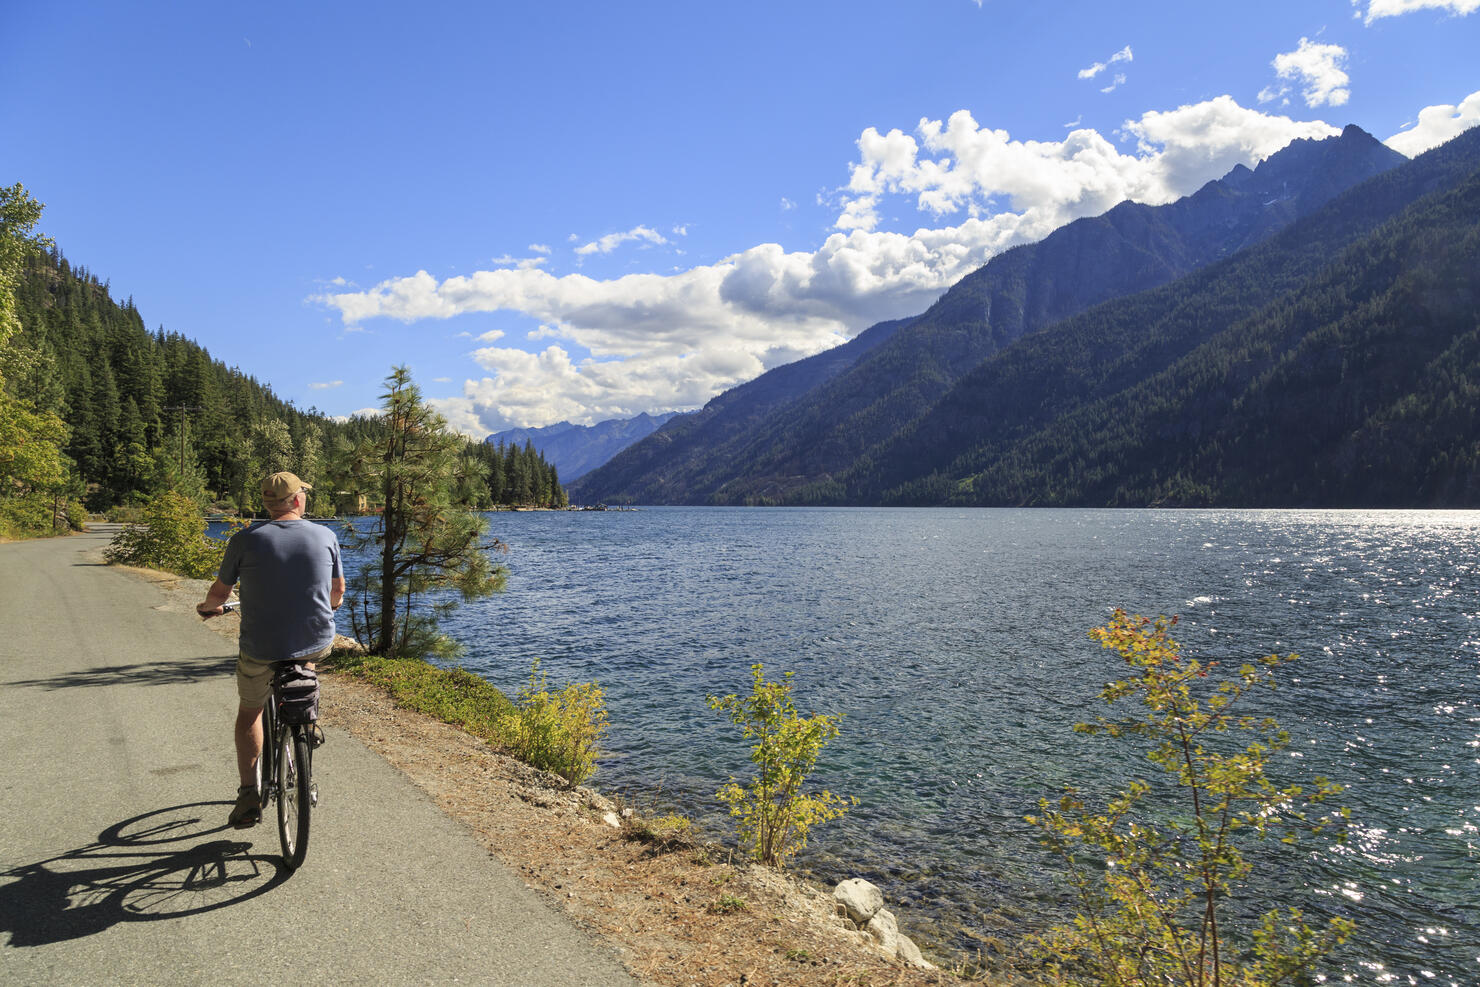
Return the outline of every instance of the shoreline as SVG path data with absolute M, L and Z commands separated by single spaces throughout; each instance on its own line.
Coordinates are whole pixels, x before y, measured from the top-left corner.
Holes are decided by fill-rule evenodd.
M 456 727 L 398 705 L 381 688 L 327 668 L 322 701 L 323 723 L 346 731 L 403 773 L 448 816 L 469 829 L 481 846 L 588 931 L 610 943 L 629 970 L 646 984 L 677 987 L 746 984 L 806 985 L 824 983 L 906 986 L 962 982 L 955 973 L 910 967 L 887 956 L 867 933 L 846 928 L 832 894 L 793 876 L 733 858 L 733 852 L 709 844 L 645 842 L 642 828 L 619 820 L 641 821 L 641 811 L 589 788 L 567 789 L 562 781 L 519 762 Z M 191 615 L 210 582 L 125 566 L 111 566 L 158 587 L 165 600 L 158 609 Z M 239 618 L 228 616 L 210 621 L 206 626 L 234 642 Z M 228 731 L 223 727 L 223 757 L 229 757 Z

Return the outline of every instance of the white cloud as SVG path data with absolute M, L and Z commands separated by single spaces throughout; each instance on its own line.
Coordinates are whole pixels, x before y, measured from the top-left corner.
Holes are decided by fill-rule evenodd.
M 1111 84 L 1100 89 L 1100 93 L 1111 93 L 1125 83 L 1127 76 L 1123 73 L 1118 73 L 1114 76 Z
M 512 311 L 540 324 L 526 337 L 550 342 L 540 353 L 489 345 L 472 353 L 486 374 L 465 384 L 463 395 L 437 405 L 460 430 L 476 436 L 514 425 L 535 426 L 566 420 L 587 423 L 649 411 L 689 409 L 769 368 L 830 348 L 877 321 L 921 312 L 948 287 L 1004 249 L 1041 238 L 1069 220 L 1103 212 L 1126 198 L 1156 205 L 1189 193 L 1240 163 L 1252 164 L 1297 138 L 1333 136 L 1337 128 L 1260 113 L 1225 97 L 1125 121 L 1119 132 L 1125 151 L 1092 129 L 1077 129 L 1057 141 L 1015 141 L 1004 131 L 980 127 L 964 110 L 944 121 L 921 119 L 913 135 L 869 129 L 861 134 L 849 184 L 825 197 L 838 211 L 834 232 L 813 251 L 788 251 L 777 244 L 761 244 L 711 263 L 670 274 L 632 274 L 606 281 L 534 268 L 488 270 L 440 281 L 424 271 L 387 280 L 367 290 L 329 294 L 315 299 L 337 310 L 346 325 L 383 317 L 409 322 L 476 312 Z M 878 229 L 881 204 L 894 195 L 906 197 L 933 221 L 908 233 Z
M 1384 143 L 1411 158 L 1457 136 L 1464 131 L 1480 123 L 1480 91 L 1476 91 L 1463 99 L 1459 105 L 1436 105 L 1427 107 L 1419 112 L 1417 124 L 1388 138 Z
M 1456 16 L 1465 16 L 1480 9 L 1480 0 L 1369 0 L 1364 21 L 1370 25 L 1373 21 L 1387 17 L 1395 17 L 1422 10 L 1436 10 L 1447 11 Z M 1361 17 L 1362 0 L 1353 0 L 1353 6 L 1357 8 Z
M 1096 62 L 1089 67 L 1079 71 L 1077 77 L 1082 80 L 1094 78 L 1116 63 L 1133 61 L 1133 53 L 1131 47 L 1128 45 L 1113 55 L 1105 62 Z
M 1343 67 L 1347 59 L 1347 51 L 1339 45 L 1314 43 L 1302 36 L 1295 51 L 1278 54 L 1271 62 L 1281 80 L 1296 80 L 1303 86 L 1302 95 L 1308 107 L 1345 105 L 1349 98 L 1349 77 Z M 1270 86 L 1259 94 L 1260 103 L 1285 95 L 1288 89 L 1284 87 L 1276 91 Z
M 548 245 L 536 243 L 531 243 L 527 248 L 530 252 L 547 255 L 551 253 L 551 249 Z
M 339 380 L 324 382 L 312 382 L 308 385 L 311 389 L 318 390 L 324 390 L 336 388 L 343 385 L 345 381 Z
M 477 339 L 481 342 L 490 343 L 502 338 L 506 335 L 504 331 L 494 329 L 481 334 Z
M 490 259 L 490 263 L 499 267 L 513 266 L 523 269 L 533 268 L 548 263 L 549 257 L 543 256 L 520 258 L 507 254 Z
M 1242 107 L 1227 95 L 1167 112 L 1152 111 L 1124 123 L 1119 133 L 1137 139 L 1136 154 L 1123 154 L 1095 130 L 1077 129 L 1058 142 L 1013 141 L 1006 131 L 981 128 L 967 111 L 957 111 L 946 123 L 922 118 L 916 130 L 922 141 L 895 130 L 884 136 L 870 127 L 859 140 L 860 159 L 853 169 L 838 229 L 871 230 L 878 224 L 878 200 L 887 193 L 915 195 L 917 208 L 938 217 L 964 210 L 975 217 L 993 211 L 995 200 L 1006 198 L 1010 212 L 994 215 L 992 222 L 1021 226 L 1020 238 L 1041 236 L 1070 219 L 1102 212 L 1124 199 L 1161 204 L 1188 193 L 1238 163 L 1251 164 L 1299 137 L 1325 137 L 1339 132 L 1323 122 L 1300 122 Z
M 634 241 L 642 241 L 656 245 L 662 245 L 670 242 L 658 232 L 645 226 L 639 225 L 631 230 L 624 232 L 608 234 L 596 240 L 576 248 L 575 253 L 581 257 L 595 253 L 608 254 L 624 243 Z
M 780 207 L 783 212 L 791 211 L 797 208 L 797 204 L 788 198 L 783 196 L 780 201 Z

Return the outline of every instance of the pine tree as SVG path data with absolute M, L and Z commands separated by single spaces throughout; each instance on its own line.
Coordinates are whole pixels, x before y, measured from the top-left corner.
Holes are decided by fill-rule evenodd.
M 487 522 L 456 498 L 462 440 L 447 430 L 445 421 L 424 402 L 406 367 L 400 366 L 387 377 L 382 416 L 376 420 L 376 430 L 350 453 L 351 474 L 362 490 L 377 490 L 383 506 L 379 518 L 347 528 L 348 555 L 366 555 L 367 561 L 351 577 L 350 607 L 354 632 L 372 652 L 392 657 L 454 656 L 460 649 L 438 631 L 438 618 L 456 603 L 444 596 L 417 610 L 418 598 L 454 589 L 466 600 L 501 590 L 506 571 L 491 564 L 488 551 L 502 544 L 483 545 Z

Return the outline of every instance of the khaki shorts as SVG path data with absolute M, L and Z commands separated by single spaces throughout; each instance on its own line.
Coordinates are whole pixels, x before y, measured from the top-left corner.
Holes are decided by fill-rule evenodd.
M 275 662 L 260 661 L 241 652 L 237 659 L 236 672 L 237 689 L 242 709 L 255 710 L 263 708 L 270 693 Z M 332 645 L 319 652 L 292 660 L 302 663 L 313 662 L 327 657 L 332 649 Z

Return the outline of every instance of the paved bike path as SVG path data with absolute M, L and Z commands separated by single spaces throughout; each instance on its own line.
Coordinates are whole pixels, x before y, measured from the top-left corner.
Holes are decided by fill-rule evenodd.
M 545 903 L 384 761 L 332 724 L 315 761 L 320 790 L 307 863 L 292 875 L 281 867 L 274 819 L 244 832 L 224 826 L 236 782 L 229 734 L 235 707 L 231 644 L 183 614 L 159 611 L 159 590 L 95 562 L 109 535 L 99 532 L 68 538 L 0 545 L 0 982 L 20 984 L 347 983 L 459 983 L 513 985 L 634 984 L 614 955 Z

